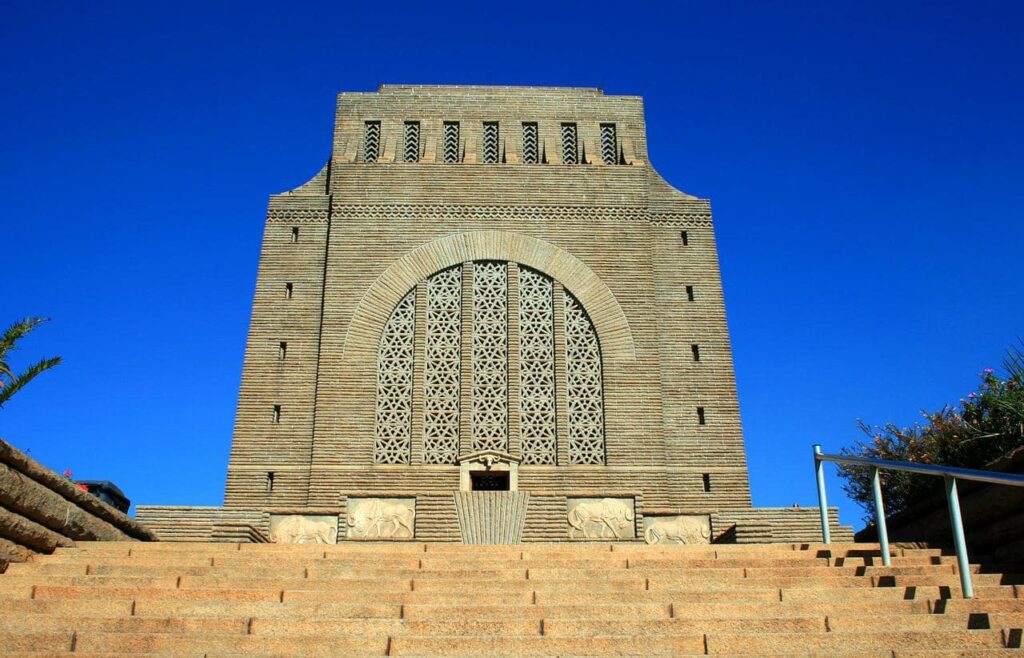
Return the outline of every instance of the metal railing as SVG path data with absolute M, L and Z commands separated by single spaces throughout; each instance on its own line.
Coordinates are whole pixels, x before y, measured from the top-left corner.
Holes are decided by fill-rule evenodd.
M 995 484 L 1024 487 L 1024 475 L 906 462 L 828 454 L 823 454 L 820 445 L 814 444 L 813 449 L 822 528 L 823 543 L 830 544 L 831 540 L 827 511 L 827 502 L 823 466 L 823 462 L 870 467 L 876 524 L 883 564 L 890 567 L 891 561 L 883 501 L 879 475 L 879 470 L 892 470 L 944 477 L 947 501 L 963 594 L 964 598 L 973 598 L 973 589 L 957 490 L 957 480 L 969 480 Z

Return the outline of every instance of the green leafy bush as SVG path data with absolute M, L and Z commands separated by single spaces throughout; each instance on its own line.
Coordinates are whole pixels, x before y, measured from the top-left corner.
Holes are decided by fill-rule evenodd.
M 860 422 L 860 428 L 868 438 L 840 451 L 845 455 L 980 469 L 1016 448 L 1024 445 L 1024 353 L 1019 349 L 1011 349 L 1003 363 L 1003 374 L 987 367 L 980 375 L 979 387 L 954 405 L 947 405 L 937 412 L 923 414 L 924 421 L 907 428 L 890 423 L 880 426 L 870 426 Z M 887 515 L 897 513 L 920 502 L 944 496 L 942 479 L 896 471 L 882 471 L 882 476 Z M 873 516 L 871 468 L 840 465 L 840 476 L 845 479 L 844 491 Z

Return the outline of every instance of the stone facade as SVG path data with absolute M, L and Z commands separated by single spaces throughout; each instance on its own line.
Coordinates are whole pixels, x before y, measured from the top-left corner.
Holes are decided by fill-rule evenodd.
M 355 503 L 411 500 L 417 541 L 467 541 L 458 516 L 472 506 L 455 493 L 484 488 L 526 492 L 523 527 L 483 534 L 532 541 L 599 539 L 643 540 L 648 515 L 663 519 L 751 509 L 751 501 L 710 203 L 670 187 L 649 164 L 641 98 L 605 95 L 598 89 L 385 86 L 375 93 L 340 93 L 330 160 L 312 180 L 294 190 L 271 197 L 259 267 L 226 488 L 225 507 L 278 515 L 337 514 L 340 541 L 357 538 L 344 530 Z M 580 518 L 580 510 L 613 514 L 604 525 Z

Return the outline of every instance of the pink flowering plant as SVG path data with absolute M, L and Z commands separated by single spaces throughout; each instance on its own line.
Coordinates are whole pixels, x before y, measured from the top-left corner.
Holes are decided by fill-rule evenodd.
M 1004 360 L 1002 373 L 986 367 L 980 374 L 978 387 L 954 404 L 945 406 L 936 412 L 923 412 L 923 421 L 906 428 L 890 423 L 880 426 L 871 426 L 859 421 L 859 427 L 868 438 L 842 450 L 844 455 L 972 468 L 982 468 L 1018 447 L 1024 446 L 1024 351 L 1011 349 Z M 897 513 L 919 502 L 943 496 L 942 479 L 894 471 L 882 471 L 882 477 L 887 513 Z M 846 493 L 873 516 L 873 506 L 869 467 L 841 466 L 840 471 Z

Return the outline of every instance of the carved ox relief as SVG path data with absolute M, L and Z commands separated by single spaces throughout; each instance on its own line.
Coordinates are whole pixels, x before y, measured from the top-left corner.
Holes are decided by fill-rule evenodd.
M 671 517 L 644 517 L 644 539 L 649 544 L 709 544 L 711 535 L 710 520 L 708 516 L 675 516 Z
M 292 515 L 294 516 L 271 517 L 270 538 L 274 543 L 291 544 L 335 544 L 337 539 L 337 517 L 329 516 L 308 516 Z
M 348 498 L 348 539 L 366 540 L 385 539 L 412 539 L 415 534 L 415 499 Z
M 611 498 L 597 499 L 581 499 L 568 499 L 568 511 L 569 537 L 575 539 L 622 539 L 635 537 L 634 521 L 635 517 L 633 498 L 615 499 Z

